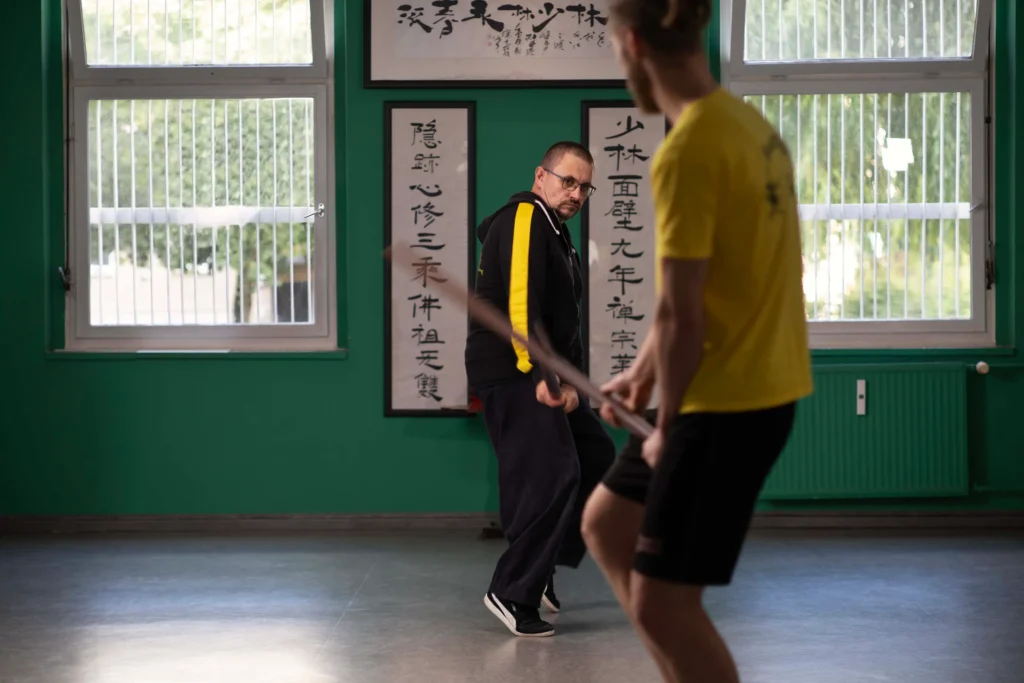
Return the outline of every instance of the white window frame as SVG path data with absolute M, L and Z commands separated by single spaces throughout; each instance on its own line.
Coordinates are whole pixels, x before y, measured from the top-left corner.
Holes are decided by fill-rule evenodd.
M 66 0 L 67 31 L 68 137 L 66 154 L 71 285 L 66 301 L 66 351 L 337 351 L 337 289 L 335 220 L 334 83 L 333 0 L 310 0 L 313 64 L 257 66 L 88 66 L 80 0 Z M 124 325 L 92 325 L 90 317 L 90 224 L 88 115 L 90 100 L 234 99 L 287 98 L 312 98 L 314 123 L 313 206 L 319 209 L 312 217 L 314 249 L 311 311 L 315 318 L 312 324 Z
M 937 348 L 981 348 L 995 345 L 995 288 L 986 278 L 994 258 L 990 185 L 992 155 L 989 58 L 994 0 L 979 0 L 973 56 L 963 59 L 930 58 L 842 59 L 765 62 L 744 62 L 744 20 L 748 0 L 721 0 L 722 85 L 738 96 L 821 94 L 861 94 L 967 92 L 971 95 L 971 218 L 972 316 L 970 320 L 875 321 L 871 320 L 830 321 L 808 320 L 811 347 L 820 349 Z M 860 205 L 847 202 L 845 206 L 837 205 L 801 206 L 803 215 L 858 206 L 855 218 L 861 218 Z

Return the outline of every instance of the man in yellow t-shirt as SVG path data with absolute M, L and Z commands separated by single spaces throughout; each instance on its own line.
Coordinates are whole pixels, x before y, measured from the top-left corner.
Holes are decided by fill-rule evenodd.
M 589 547 L 647 645 L 667 682 L 736 683 L 739 679 L 732 656 L 701 606 L 705 586 L 730 584 L 759 493 L 790 436 L 797 401 L 813 392 L 802 283 L 801 246 L 793 166 L 785 144 L 760 113 L 718 86 L 710 72 L 700 39 L 711 13 L 711 0 L 612 0 L 611 9 L 612 43 L 638 107 L 646 113 L 665 113 L 673 127 L 652 161 L 657 253 L 657 303 L 652 328 L 631 370 L 603 387 L 637 412 L 645 409 L 656 385 L 659 399 L 654 434 L 645 441 L 632 438 L 588 502 L 583 524 Z M 601 416 L 616 423 L 606 405 Z

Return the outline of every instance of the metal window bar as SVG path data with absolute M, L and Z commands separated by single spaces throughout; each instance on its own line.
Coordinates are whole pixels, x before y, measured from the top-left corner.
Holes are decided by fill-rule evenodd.
M 288 224 L 289 228 L 289 257 L 290 279 L 290 322 L 295 324 L 295 266 L 294 243 L 295 239 L 294 230 L 295 221 L 289 220 Z M 293 101 L 288 99 L 289 143 L 288 153 L 289 161 L 289 187 L 288 202 L 291 206 L 294 202 L 294 152 Z M 291 24 L 289 20 L 289 39 L 291 39 Z
M 116 212 L 119 203 L 118 152 L 118 137 L 117 133 L 118 113 L 117 100 L 113 104 L 112 127 L 113 159 L 113 205 Z M 114 223 L 115 250 L 114 255 L 115 294 L 115 322 L 120 325 L 120 259 L 121 255 L 120 238 L 120 223 Z
M 945 200 L 945 179 L 946 171 L 944 154 L 945 142 L 945 93 L 939 93 L 939 102 L 939 155 L 938 169 L 939 177 L 939 198 L 940 206 L 944 206 Z M 938 280 L 939 284 L 937 298 L 938 313 L 937 318 L 945 318 L 943 306 L 943 292 L 945 285 L 943 263 L 944 252 L 943 247 L 945 236 L 944 227 L 945 223 L 944 219 L 939 219 L 938 262 Z
M 179 281 L 181 312 L 179 320 L 181 325 L 185 325 L 184 313 L 185 309 L 185 258 L 184 225 L 187 221 L 175 221 L 177 227 L 179 247 L 180 274 Z M 179 188 L 178 205 L 184 210 L 184 166 L 183 143 L 183 103 L 179 99 L 178 104 L 178 166 Z
M 210 160 L 210 166 L 211 180 L 210 184 L 211 200 L 211 207 L 217 207 L 216 156 L 216 147 L 215 136 L 217 132 L 216 117 L 217 103 L 211 99 L 210 104 Z M 217 253 L 218 223 L 214 222 L 210 226 L 211 237 L 212 261 L 211 259 L 213 277 L 211 281 L 211 288 L 215 288 L 217 275 Z M 211 301 L 213 312 L 214 325 L 218 323 L 216 291 L 212 291 Z M 211 3 L 211 15 L 213 11 Z
M 314 238 L 313 227 L 314 157 L 312 139 L 313 100 L 308 98 L 266 98 L 234 101 L 202 100 L 171 100 L 113 100 L 109 109 L 98 99 L 89 109 L 95 131 L 95 163 L 91 165 L 94 205 L 88 208 L 88 253 L 96 253 L 93 281 L 97 291 L 89 307 L 91 324 L 102 326 L 203 325 L 233 324 L 229 279 L 239 278 L 239 310 L 255 304 L 257 319 L 242 322 L 294 324 L 312 322 L 313 316 L 306 313 L 315 293 L 312 279 L 301 282 L 300 265 L 304 263 L 307 279 L 314 272 L 310 260 Z M 246 127 L 260 125 L 260 118 L 282 118 L 266 152 L 274 155 L 273 164 L 266 169 L 274 182 L 261 182 L 261 155 L 246 155 Z M 274 193 L 269 201 L 243 206 L 247 159 L 256 156 L 256 182 Z M 260 226 L 268 226 L 274 239 L 274 251 L 262 249 Z M 237 144 L 231 138 L 234 105 L 241 115 Z M 115 233 L 109 267 L 105 255 L 107 226 Z M 251 237 L 264 252 L 254 259 L 244 244 Z M 233 149 L 237 149 L 238 191 L 232 189 Z M 172 165 L 170 150 L 176 128 L 178 153 L 177 168 Z M 273 282 L 258 281 L 261 266 L 274 271 Z M 292 303 L 289 313 L 276 308 L 276 287 L 281 286 L 281 307 Z M 231 243 L 232 225 L 240 226 L 237 253 Z M 102 129 L 109 125 L 113 138 L 104 149 Z M 109 292 L 102 282 L 111 268 L 114 287 Z M 178 175 L 176 202 L 172 201 L 171 176 Z M 277 233 L 281 224 L 289 225 L 285 245 Z M 275 320 L 261 320 L 261 309 L 274 310 Z M 259 304 L 269 288 L 274 307 Z M 131 157 L 120 160 L 110 152 L 126 149 Z M 171 285 L 176 278 L 180 300 L 173 302 Z M 157 148 L 158 130 L 163 132 L 162 157 Z M 158 310 L 158 298 L 166 301 L 167 311 Z M 238 273 L 231 273 L 232 259 L 239 263 Z M 289 258 L 288 267 L 279 268 L 281 258 Z M 131 200 L 122 205 L 121 195 L 125 192 Z M 305 260 L 298 258 L 305 244 Z M 233 192 L 240 203 L 231 202 Z M 104 201 L 108 192 L 114 201 Z
M 909 276 L 910 270 L 909 266 L 910 228 L 909 212 L 910 190 L 910 183 L 909 166 L 904 172 L 904 189 L 903 194 L 905 207 L 908 211 L 908 217 L 904 222 L 904 303 L 903 316 L 906 317 L 909 313 Z M 910 98 L 909 94 L 905 94 L 905 100 L 904 113 L 905 117 L 904 128 L 904 134 L 906 139 L 910 140 Z
M 170 152 L 170 103 L 165 99 L 164 104 L 164 155 L 165 165 L 164 169 L 165 189 L 164 205 L 169 215 L 171 190 L 170 181 L 170 165 L 171 161 Z M 163 222 L 165 229 L 165 259 L 164 263 L 167 282 L 166 290 L 167 298 L 167 325 L 172 324 L 171 317 L 172 308 L 171 297 L 171 237 L 170 222 L 166 217 Z M 151 220 L 151 225 L 156 223 Z
M 298 108 L 292 98 L 256 94 L 251 115 L 241 103 L 205 101 L 186 90 L 206 87 L 187 77 L 177 65 L 243 63 L 255 53 L 257 65 L 306 64 L 325 58 L 323 37 L 313 35 L 312 26 L 324 18 L 318 0 L 254 3 L 254 20 L 250 23 L 241 0 L 210 0 L 208 4 L 147 0 L 78 0 L 69 12 L 72 48 L 78 68 L 71 75 L 76 115 L 93 118 L 96 129 L 76 144 L 76 171 L 83 174 L 81 202 L 95 204 L 76 209 L 76 214 L 90 219 L 76 245 L 76 262 L 94 263 L 90 296 L 79 297 L 78 334 L 96 337 L 87 328 L 235 323 L 230 310 L 231 278 L 240 286 L 236 299 L 244 313 L 254 303 L 257 318 L 244 314 L 243 322 L 261 323 L 260 306 L 277 309 L 277 300 L 261 303 L 260 293 L 269 283 L 260 281 L 261 259 L 253 263 L 252 237 L 261 250 L 265 227 L 270 229 L 274 252 L 260 255 L 282 286 L 282 303 L 291 298 L 290 313 L 276 312 L 283 322 L 309 321 L 315 314 L 300 304 L 300 263 L 306 275 L 301 294 L 308 309 L 313 307 L 317 264 L 313 258 L 314 224 L 312 167 L 324 168 L 313 152 L 313 118 L 323 126 L 325 105 L 305 96 Z M 273 169 L 271 208 L 264 213 L 260 190 L 255 207 L 245 207 L 246 152 L 247 123 L 250 114 L 257 125 L 274 131 L 256 144 L 271 145 Z M 238 107 L 238 204 L 232 202 L 232 124 L 232 106 Z M 218 220 L 231 214 L 248 214 L 253 224 L 238 223 L 238 273 L 233 273 L 233 227 Z M 239 76 L 277 80 L 284 71 L 271 68 L 261 77 L 253 69 L 233 72 Z M 264 46 L 251 38 L 264 24 L 276 40 Z M 165 79 L 152 76 L 136 82 L 132 78 L 159 63 Z M 224 70 L 217 77 L 240 95 L 245 89 Z M 305 171 L 306 196 L 297 208 L 296 182 Z M 256 184 L 270 186 L 271 177 L 261 177 L 262 154 L 256 155 Z M 277 243 L 281 220 L 289 224 L 287 248 Z M 289 118 L 287 139 L 276 119 L 286 111 Z M 271 126 L 259 121 L 265 111 L 260 102 L 271 106 Z M 218 115 L 224 115 L 224 147 L 220 148 Z M 287 193 L 280 183 L 283 163 L 288 163 Z M 96 87 L 109 80 L 111 98 Z M 166 86 L 176 96 L 164 97 L 155 89 Z M 304 61 L 288 57 L 301 50 L 308 54 Z M 111 67 L 100 71 L 80 68 L 98 64 Z M 289 258 L 287 273 L 279 268 L 281 258 Z M 276 50 L 270 61 L 258 51 Z M 296 142 L 296 128 L 301 126 L 304 139 Z M 86 25 L 93 30 L 83 33 L 74 29 Z M 218 173 L 224 173 L 222 195 Z M 199 179 L 209 173 L 209 185 Z M 210 207 L 200 203 L 209 195 Z
M 277 137 L 278 133 L 277 118 L 277 100 L 273 99 L 269 102 L 272 109 L 273 149 L 272 155 L 273 165 L 273 178 L 272 199 L 275 218 L 278 202 L 278 160 Z M 272 260 L 273 276 L 273 286 L 276 287 L 278 282 L 278 263 L 279 255 L 277 235 L 278 225 L 276 219 L 272 226 L 273 254 Z M 277 297 L 275 295 L 272 299 L 273 320 L 277 323 L 279 317 Z M 276 46 L 276 33 L 274 42 Z
M 754 95 L 747 98 L 767 114 L 791 150 L 795 150 L 801 224 L 813 230 L 804 241 L 807 276 L 808 315 L 813 320 L 962 320 L 972 284 L 960 280 L 959 262 L 971 256 L 958 237 L 950 244 L 945 227 L 972 220 L 971 203 L 957 191 L 952 200 L 945 190 L 952 170 L 959 184 L 964 153 L 960 141 L 965 123 L 958 117 L 953 128 L 946 124 L 946 93 L 902 93 L 904 133 L 893 131 L 892 124 L 898 109 L 892 95 L 866 93 L 854 95 Z M 848 118 L 842 111 L 832 126 L 824 124 L 816 111 L 823 97 L 827 107 L 834 97 L 838 107 L 857 109 Z M 810 118 L 815 148 L 807 151 L 802 142 L 805 115 Z M 829 227 L 819 256 L 819 240 L 821 222 Z M 826 135 L 824 155 L 817 155 L 817 142 L 821 135 Z M 837 154 L 830 153 L 834 135 L 840 135 Z M 903 309 L 892 310 L 895 297 L 904 299 Z M 902 157 L 906 142 L 917 158 Z M 869 159 L 872 154 L 871 187 L 867 187 Z M 811 186 L 799 176 L 809 168 Z M 809 117 L 800 103 L 810 97 Z M 957 149 L 952 160 L 945 147 Z M 823 198 L 819 192 L 819 184 L 826 183 Z M 948 301 L 950 293 L 958 299 L 956 305 Z
M 258 0 L 252 3 L 254 19 L 251 25 L 244 18 L 242 12 L 243 0 L 207 0 L 209 12 L 203 3 L 180 0 L 164 0 L 164 16 L 170 14 L 175 4 L 182 24 L 191 24 L 195 29 L 191 38 L 182 44 L 173 42 L 166 33 L 154 35 L 153 26 L 159 22 L 159 14 L 154 14 L 153 0 L 111 0 L 105 3 L 78 0 L 74 19 L 86 25 L 93 21 L 98 26 L 113 26 L 113 30 L 85 36 L 84 52 L 88 66 L 142 67 L 156 63 L 187 67 L 198 66 L 265 66 L 284 65 L 307 66 L 315 63 L 314 50 L 320 50 L 320 39 L 314 40 L 313 24 L 322 22 L 323 8 L 313 6 L 309 0 L 289 1 L 281 6 L 275 1 L 271 7 L 261 7 Z M 260 53 L 260 27 L 263 22 L 270 24 L 272 38 L 270 59 L 263 59 Z M 287 25 L 288 41 L 277 46 L 278 24 L 283 35 Z M 130 49 L 118 51 L 118 45 L 125 41 Z M 239 47 L 233 55 L 228 47 L 233 43 Z M 237 7 L 237 17 L 232 17 L 231 7 Z M 127 31 L 117 29 L 121 23 L 127 26 Z M 224 18 L 222 26 L 217 16 Z
M 192 225 L 192 245 L 193 259 L 191 268 L 193 288 L 193 316 L 195 324 L 199 324 L 198 274 L 198 246 L 197 223 L 194 219 Z M 191 168 L 192 178 L 192 189 L 193 193 L 191 207 L 196 208 L 198 203 L 198 185 L 197 178 L 198 174 L 197 161 L 197 142 L 196 115 L 197 101 L 192 99 L 192 126 L 191 130 L 192 158 Z
M 831 205 L 832 197 L 832 126 L 833 120 L 832 115 L 832 95 L 826 95 L 826 165 L 827 171 L 825 188 L 826 194 L 826 203 Z M 827 271 L 827 288 L 826 311 L 830 318 L 832 314 L 832 279 L 833 269 L 830 265 Z M 826 220 L 826 238 L 825 242 L 826 256 L 826 262 L 831 263 L 832 256 L 831 221 Z
M 256 198 L 257 206 L 262 206 L 263 197 L 261 191 L 261 178 L 262 174 L 261 161 L 261 143 L 260 122 L 262 118 L 260 101 L 253 102 L 257 113 L 256 118 Z M 262 264 L 260 239 L 262 223 L 258 219 L 253 226 L 255 231 L 256 255 L 256 266 L 254 276 L 258 284 L 260 278 L 260 265 Z M 256 296 L 256 320 L 261 322 L 261 308 L 260 297 Z M 244 269 L 240 275 L 244 292 Z
M 961 172 L 960 159 L 962 153 L 961 144 L 961 93 L 956 93 L 956 116 L 957 123 L 955 137 L 955 160 L 954 193 L 955 201 L 959 203 L 961 199 L 960 192 L 960 176 Z M 955 303 L 954 314 L 955 319 L 960 317 L 960 274 L 959 270 L 960 260 L 958 255 L 960 244 L 960 217 L 954 221 L 955 231 L 954 243 L 957 256 L 954 260 L 954 299 Z
M 314 265 L 312 239 L 313 226 L 317 217 L 313 214 L 313 190 L 311 180 L 310 166 L 312 161 L 312 103 L 307 100 L 305 108 L 305 174 L 307 203 L 311 210 L 305 219 L 306 227 L 306 248 L 307 294 L 308 322 L 315 322 L 315 306 L 314 302 L 315 288 L 311 285 L 314 281 Z
M 232 222 L 224 222 L 224 238 L 225 246 L 224 267 L 225 323 L 231 325 L 234 321 L 231 310 L 230 295 L 230 243 Z M 225 158 L 224 162 L 225 174 L 225 205 L 231 205 L 230 178 L 232 165 L 230 157 L 229 122 L 230 116 L 229 103 L 224 101 L 224 144 Z M 241 187 L 242 179 L 240 174 L 239 179 L 239 187 Z M 227 41 L 225 45 L 227 50 Z
M 812 40 L 814 45 L 811 58 L 823 61 L 876 59 L 875 50 L 851 50 L 847 28 L 847 3 L 843 0 L 824 3 L 824 34 L 818 31 L 817 12 L 821 0 L 770 0 L 743 0 L 744 17 L 734 13 L 735 20 L 743 22 L 743 58 L 745 62 L 791 62 L 786 46 L 796 45 L 796 61 L 807 59 L 801 50 L 801 18 L 809 9 L 815 16 Z M 862 46 L 869 32 L 873 37 L 875 47 L 881 39 L 890 47 L 894 45 L 900 48 L 905 59 L 939 59 L 970 60 L 974 54 L 973 43 L 965 46 L 961 38 L 965 31 L 973 35 L 979 20 L 979 0 L 950 0 L 949 7 L 956 7 L 956 42 L 948 35 L 946 2 L 930 0 L 914 3 L 904 0 L 900 9 L 899 0 L 877 0 L 872 2 L 871 27 L 866 26 L 868 17 L 864 12 L 864 0 L 860 0 L 859 24 L 857 28 Z M 774 9 L 779 21 L 777 36 L 770 36 L 767 18 Z M 902 14 L 903 33 L 894 35 L 892 19 L 894 9 Z M 878 26 L 878 5 L 884 1 L 885 27 Z M 795 16 L 795 23 L 784 22 L 785 16 Z M 833 3 L 839 15 L 837 20 L 833 15 Z M 838 47 L 833 51 L 833 33 Z M 956 52 L 946 49 L 956 43 Z M 824 52 L 819 51 L 819 41 L 823 42 Z
M 155 281 L 154 276 L 156 259 L 155 254 L 155 226 L 154 222 L 148 222 L 150 246 L 148 264 L 150 273 L 149 278 L 150 300 L 150 324 L 156 324 L 156 308 Z M 155 205 L 154 189 L 152 118 L 152 100 L 147 100 L 147 126 L 146 131 L 148 154 L 148 196 L 147 201 L 149 205 Z
M 96 101 L 96 174 L 97 206 L 102 207 L 104 203 L 103 194 L 102 137 L 102 101 Z M 90 219 L 89 226 L 96 225 L 98 246 L 98 267 L 97 272 L 98 308 L 99 324 L 104 324 L 103 301 L 103 290 L 104 268 L 106 261 L 103 238 L 104 228 L 103 224 Z M 93 321 L 97 320 L 92 316 Z
M 891 255 L 887 260 L 886 285 L 886 318 L 891 318 L 892 314 L 891 305 L 892 260 Z M 887 209 L 891 210 L 893 194 L 893 174 L 886 175 L 886 193 Z M 887 96 L 887 117 L 886 132 L 891 135 L 892 129 L 892 106 L 893 96 L 890 92 Z M 892 221 L 887 221 L 886 254 L 892 255 Z M 881 150 L 876 150 L 876 159 L 881 158 Z
M 245 206 L 244 142 L 243 127 L 243 108 L 246 104 L 240 100 L 237 104 L 238 110 L 238 145 L 239 199 L 238 206 Z M 243 251 L 243 234 L 247 220 L 230 220 L 231 225 L 238 225 L 239 239 L 239 267 L 237 276 L 239 280 L 239 311 L 244 310 L 244 290 L 241 286 L 243 271 L 242 267 Z M 242 323 L 241 315 L 236 321 L 232 312 L 232 322 Z

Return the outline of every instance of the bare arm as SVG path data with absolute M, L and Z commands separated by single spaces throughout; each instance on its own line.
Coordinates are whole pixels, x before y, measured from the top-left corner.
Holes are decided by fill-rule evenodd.
M 661 270 L 662 286 L 657 306 L 654 325 L 657 351 L 656 378 L 659 395 L 659 407 L 656 428 L 666 429 L 677 414 L 687 391 L 700 365 L 705 337 L 705 316 L 703 296 L 708 267 L 708 260 L 688 260 L 662 259 L 660 266 Z
M 654 376 L 658 359 L 656 349 L 656 345 L 658 330 L 658 324 L 657 317 L 655 317 L 636 357 L 632 366 L 632 371 L 638 379 L 644 379 Z

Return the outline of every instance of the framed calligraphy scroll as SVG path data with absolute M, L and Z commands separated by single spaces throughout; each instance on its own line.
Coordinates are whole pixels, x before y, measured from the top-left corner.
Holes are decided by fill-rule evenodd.
M 630 367 L 650 326 L 655 304 L 655 255 L 654 208 L 650 185 L 650 168 L 652 157 L 666 135 L 669 123 L 662 115 L 642 115 L 631 101 L 584 101 L 582 105 L 582 141 L 595 159 L 594 185 L 599 189 L 584 205 L 581 224 L 582 260 L 585 281 L 583 334 L 588 343 L 585 348 L 585 359 L 589 376 L 600 385 Z
M 442 299 L 433 285 L 437 280 L 439 267 L 468 287 L 473 278 L 475 262 L 474 218 L 475 172 L 475 105 L 471 102 L 385 102 L 385 247 L 396 241 L 406 242 L 419 256 L 413 265 L 417 275 L 411 279 L 400 270 L 385 264 L 385 416 L 437 416 L 468 415 L 469 390 L 464 364 L 464 352 L 469 320 L 465 308 Z
M 408 2 L 401 0 L 364 0 L 364 87 L 622 87 L 624 83 L 610 45 L 607 30 L 609 0 L 590 2 L 530 2 L 510 4 L 496 1 L 466 1 Z

